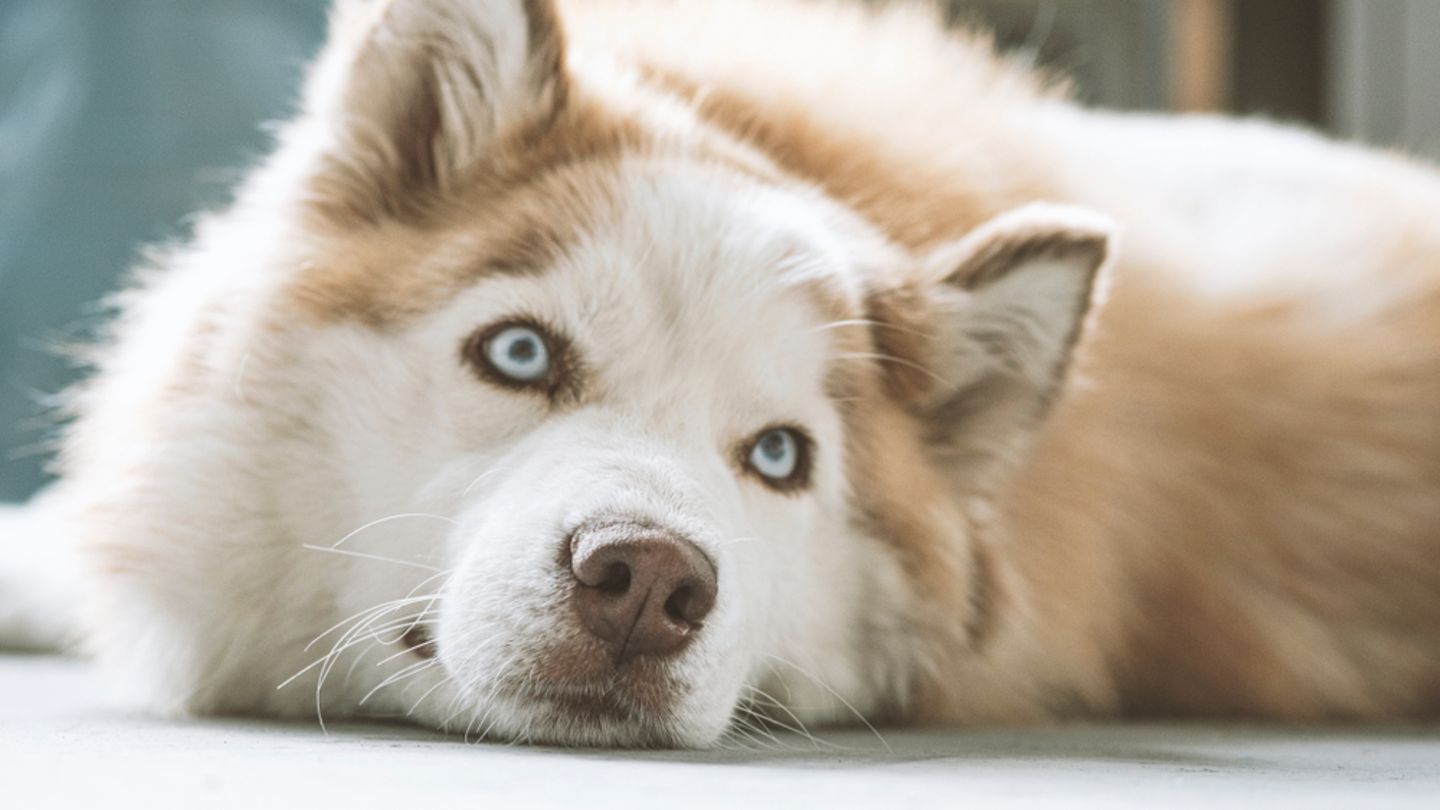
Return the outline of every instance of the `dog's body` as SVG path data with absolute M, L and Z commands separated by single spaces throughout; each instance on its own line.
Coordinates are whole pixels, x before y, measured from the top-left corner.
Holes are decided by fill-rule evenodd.
M 201 222 L 194 244 L 165 255 L 129 294 L 95 378 L 77 393 L 60 482 L 5 540 L 80 558 L 83 637 L 127 684 L 158 708 L 210 712 L 410 714 L 434 726 L 561 742 L 708 744 L 754 709 L 791 721 L 1018 722 L 1123 714 L 1398 719 L 1440 714 L 1440 177 L 1417 165 L 1257 124 L 1109 116 L 1081 111 L 975 43 L 945 35 L 927 12 L 790 2 L 395 0 L 343 5 L 297 120 L 230 210 Z M 626 581 L 648 573 L 637 547 L 667 555 L 654 580 L 680 601 L 624 603 L 626 632 L 584 601 L 610 591 L 584 567 L 597 554 L 625 548 Z M 533 337 L 549 360 L 538 388 L 495 345 Z

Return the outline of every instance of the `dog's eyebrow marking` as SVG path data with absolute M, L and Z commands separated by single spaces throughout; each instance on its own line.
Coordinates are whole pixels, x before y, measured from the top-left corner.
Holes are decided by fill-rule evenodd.
M 513 230 L 487 250 L 484 256 L 470 266 L 470 271 L 465 280 L 472 281 L 492 275 L 532 276 L 541 274 L 561 256 L 574 237 L 574 233 L 565 233 L 553 223 L 534 221 Z
M 386 328 L 430 310 L 470 285 L 492 276 L 537 276 L 551 268 L 588 227 L 588 219 L 579 215 L 548 221 L 538 211 L 525 210 L 486 224 L 485 229 L 445 252 L 408 266 L 392 263 L 396 259 L 379 254 L 368 262 L 348 263 L 341 261 L 309 267 L 291 287 L 291 297 L 306 313 L 323 321 L 354 319 L 376 328 Z

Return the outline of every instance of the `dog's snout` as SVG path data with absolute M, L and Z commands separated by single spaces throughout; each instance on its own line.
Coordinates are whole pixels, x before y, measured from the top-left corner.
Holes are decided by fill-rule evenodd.
M 610 524 L 580 529 L 570 538 L 571 566 L 576 582 L 573 597 L 582 625 L 611 649 L 618 662 L 640 655 L 664 656 L 677 652 L 689 642 L 715 604 L 718 582 L 713 564 L 692 542 L 674 533 L 648 525 Z

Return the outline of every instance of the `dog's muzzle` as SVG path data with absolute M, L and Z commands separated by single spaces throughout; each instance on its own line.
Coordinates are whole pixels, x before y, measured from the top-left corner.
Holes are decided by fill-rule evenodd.
M 541 637 L 528 663 L 504 680 L 497 693 L 539 712 L 532 719 L 544 725 L 528 729 L 534 738 L 545 738 L 546 729 L 574 729 L 577 723 L 614 730 L 638 745 L 664 741 L 677 704 L 685 698 L 692 686 L 683 672 L 684 651 L 695 643 L 716 603 L 718 591 L 716 564 L 694 543 L 675 530 L 634 518 L 608 518 L 584 523 L 562 541 L 556 574 L 561 601 L 553 605 L 555 626 Z

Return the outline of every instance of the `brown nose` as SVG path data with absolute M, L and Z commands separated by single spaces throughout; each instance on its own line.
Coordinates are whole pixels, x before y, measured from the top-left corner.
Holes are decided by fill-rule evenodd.
M 646 524 L 612 523 L 581 528 L 571 538 L 572 571 L 577 581 L 573 599 L 583 625 L 610 648 L 619 663 L 639 655 L 667 655 L 679 651 L 694 636 L 716 602 L 716 572 L 711 562 L 693 543 L 669 531 Z

